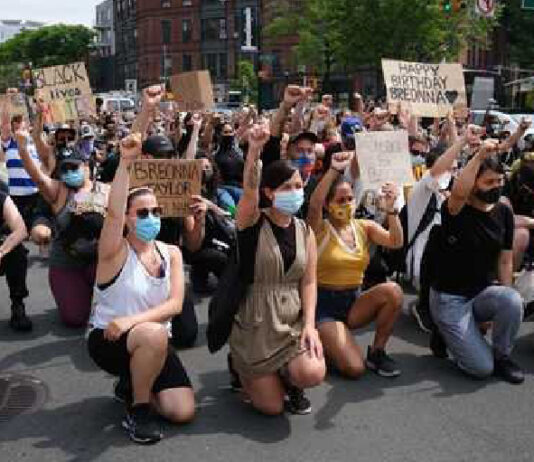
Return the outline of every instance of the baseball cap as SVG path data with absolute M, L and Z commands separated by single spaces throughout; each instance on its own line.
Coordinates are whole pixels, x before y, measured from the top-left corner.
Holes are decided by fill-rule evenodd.
M 59 125 L 58 125 L 55 131 L 55 133 L 56 135 L 61 132 L 70 132 L 68 133 L 72 134 L 73 139 L 76 135 L 76 130 L 69 125 L 67 124 L 61 124 Z
M 150 156 L 165 158 L 175 153 L 175 149 L 172 143 L 167 136 L 159 135 L 154 135 L 147 138 L 144 142 L 142 146 L 142 150 L 143 154 L 152 155 Z
M 301 140 L 307 140 L 315 144 L 318 142 L 318 138 L 316 134 L 312 132 L 306 131 L 304 131 L 295 136 L 290 139 L 289 143 L 291 144 L 295 144 L 299 142 Z
M 95 136 L 95 134 L 93 128 L 89 125 L 85 124 L 80 127 L 80 129 L 79 134 L 80 138 L 94 138 Z
M 351 117 L 346 117 L 342 120 L 341 127 L 341 133 L 342 137 L 354 137 L 354 134 L 363 130 L 363 125 L 361 120 L 359 117 L 349 116 Z
M 69 146 L 61 150 L 58 154 L 58 162 L 60 166 L 66 164 L 76 164 L 78 165 L 84 163 L 87 159 L 84 153 L 75 146 Z

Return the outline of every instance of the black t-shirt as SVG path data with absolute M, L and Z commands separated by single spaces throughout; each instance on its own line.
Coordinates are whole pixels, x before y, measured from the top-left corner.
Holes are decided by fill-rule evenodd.
M 439 291 L 459 295 L 473 297 L 496 280 L 500 253 L 504 250 L 512 250 L 514 231 L 514 219 L 512 211 L 505 204 L 497 203 L 490 212 L 482 212 L 466 204 L 457 216 L 450 215 L 447 205 L 449 201 L 445 201 L 442 207 L 442 215 L 441 237 L 439 241 L 435 263 L 435 278 L 433 287 Z
M 277 242 L 280 249 L 284 265 L 284 271 L 287 272 L 295 260 L 296 256 L 296 233 L 295 221 L 294 219 L 288 227 L 280 227 L 273 223 L 263 212 L 259 220 L 252 226 L 238 231 L 238 242 L 240 261 L 240 273 L 242 278 L 249 283 L 254 282 L 254 274 L 256 257 L 256 253 L 261 227 L 266 219 L 270 225 Z

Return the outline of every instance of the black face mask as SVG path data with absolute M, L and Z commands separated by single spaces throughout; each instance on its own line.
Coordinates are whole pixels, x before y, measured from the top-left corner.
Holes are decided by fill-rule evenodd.
M 227 148 L 233 145 L 234 141 L 234 136 L 232 135 L 230 136 L 222 136 L 221 141 L 221 145 L 223 148 Z
M 484 191 L 480 190 L 476 191 L 474 195 L 483 202 L 487 204 L 494 204 L 498 202 L 502 194 L 502 187 L 497 187 L 489 190 Z

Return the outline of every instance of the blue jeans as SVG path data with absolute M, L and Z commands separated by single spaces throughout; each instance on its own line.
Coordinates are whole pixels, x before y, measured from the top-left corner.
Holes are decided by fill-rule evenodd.
M 217 196 L 219 204 L 223 209 L 228 210 L 236 207 L 243 194 L 243 189 L 239 187 L 230 185 L 221 185 L 217 190 Z
M 489 286 L 473 298 L 441 292 L 431 289 L 430 296 L 430 308 L 433 319 L 445 341 L 448 349 L 459 368 L 468 374 L 478 378 L 484 378 L 489 376 L 493 373 L 494 357 L 502 357 L 509 356 L 521 323 L 523 314 L 523 300 L 517 291 L 509 287 L 503 286 Z M 492 321 L 492 343 L 493 351 L 478 328 L 478 323 Z

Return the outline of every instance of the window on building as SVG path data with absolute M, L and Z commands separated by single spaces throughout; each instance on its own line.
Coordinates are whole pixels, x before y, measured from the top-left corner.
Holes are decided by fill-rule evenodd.
M 183 19 L 182 22 L 182 42 L 184 43 L 188 43 L 191 41 L 192 37 L 192 29 L 191 20 L 189 19 Z
M 219 77 L 222 78 L 227 78 L 228 70 L 228 57 L 227 53 L 220 53 L 219 56 Z
M 216 41 L 221 39 L 221 21 L 224 21 L 224 31 L 226 35 L 226 20 L 223 18 L 210 18 L 202 20 L 201 26 L 201 30 L 202 40 L 209 41 Z
M 182 57 L 182 71 L 185 72 L 192 71 L 192 56 L 188 54 L 184 54 Z
M 228 38 L 227 33 L 227 23 L 225 18 L 219 20 L 219 39 L 224 40 L 225 40 Z
M 166 44 L 170 44 L 171 42 L 171 20 L 166 19 L 161 21 L 162 39 L 162 43 Z
M 161 4 L 162 8 L 167 8 L 171 7 L 171 0 L 161 0 Z
M 191 6 L 192 4 L 192 0 L 183 0 L 183 1 L 182 5 L 185 6 Z

